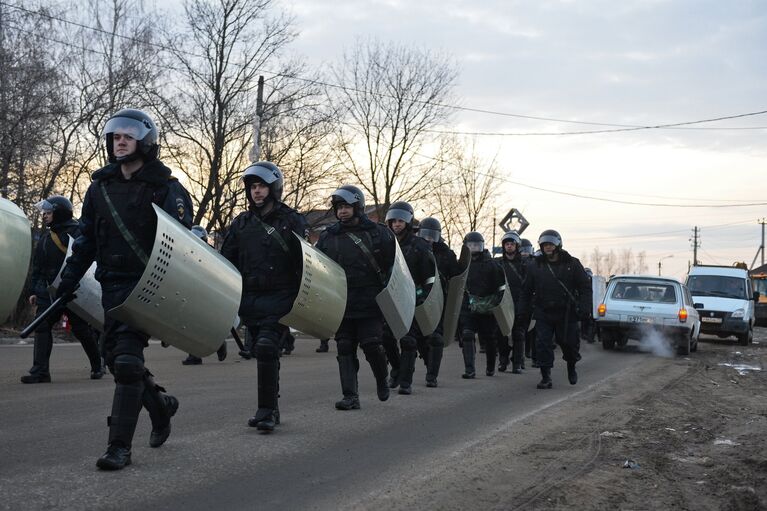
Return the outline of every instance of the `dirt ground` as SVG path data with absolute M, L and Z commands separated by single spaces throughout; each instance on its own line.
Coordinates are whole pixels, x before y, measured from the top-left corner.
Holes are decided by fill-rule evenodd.
M 520 421 L 455 455 L 444 467 L 411 482 L 418 494 L 399 487 L 400 502 L 388 502 L 394 510 L 426 505 L 434 509 L 613 510 L 767 510 L 767 375 L 764 371 L 767 354 L 767 329 L 757 329 L 754 344 L 744 348 L 731 341 L 708 339 L 700 343 L 698 352 L 684 358 L 653 358 L 623 376 L 596 383 L 577 395 Z M 632 356 L 630 343 L 625 356 Z

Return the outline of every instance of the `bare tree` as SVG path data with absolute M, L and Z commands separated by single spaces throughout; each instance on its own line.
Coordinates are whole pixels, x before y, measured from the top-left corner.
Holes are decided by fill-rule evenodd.
M 437 162 L 421 154 L 427 144 L 434 140 L 433 129 L 449 117 L 449 108 L 445 106 L 453 101 L 452 94 L 457 74 L 456 68 L 447 57 L 424 50 L 393 43 L 385 44 L 374 40 L 360 41 L 351 51 L 346 53 L 341 64 L 335 70 L 336 80 L 346 85 L 334 98 L 342 109 L 348 122 L 340 133 L 341 140 L 339 158 L 343 162 L 346 171 L 362 185 L 374 204 L 385 210 L 396 197 L 414 201 L 423 197 L 432 187 L 431 177 L 438 167 Z
M 225 230 L 237 200 L 239 175 L 246 162 L 251 139 L 250 126 L 256 111 L 256 89 L 259 70 L 269 65 L 276 66 L 280 53 L 295 36 L 290 18 L 284 15 L 269 17 L 273 0 L 222 0 L 215 2 L 190 0 L 185 3 L 185 31 L 172 37 L 169 64 L 178 69 L 173 90 L 166 90 L 162 96 L 155 98 L 157 107 L 171 137 L 167 139 L 170 154 L 186 175 L 196 208 L 194 222 L 201 223 L 206 219 L 208 230 Z

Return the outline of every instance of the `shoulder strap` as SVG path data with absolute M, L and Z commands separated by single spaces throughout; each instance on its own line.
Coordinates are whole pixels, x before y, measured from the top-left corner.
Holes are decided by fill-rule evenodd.
M 508 261 L 507 265 L 508 264 L 514 273 L 518 278 L 523 285 L 525 281 L 525 279 L 519 272 L 514 265 L 512 261 Z M 504 263 L 506 263 L 505 259 L 504 258 Z
M 50 235 L 53 242 L 62 253 L 66 254 L 67 252 L 67 247 L 65 246 L 64 245 L 62 241 L 56 233 L 52 231 L 50 231 Z
M 277 242 L 286 254 L 290 254 L 290 251 L 285 241 L 275 228 L 264 222 L 260 219 L 254 214 L 252 217 L 258 226 L 265 230 L 268 235 L 277 241 Z
M 557 277 L 550 264 L 546 261 L 546 265 L 552 275 L 562 288 L 566 294 L 576 307 L 578 306 L 578 303 L 574 296 L 562 281 Z
M 367 246 L 363 243 L 361 239 L 352 233 L 347 231 L 347 235 L 363 253 L 365 255 L 376 272 L 382 285 L 386 286 L 386 280 L 380 266 L 371 252 Z
M 120 233 L 139 259 L 144 265 L 148 264 L 149 259 L 132 234 L 127 228 L 120 217 L 108 195 L 104 182 L 100 180 L 99 185 L 100 190 L 112 217 L 116 224 Z

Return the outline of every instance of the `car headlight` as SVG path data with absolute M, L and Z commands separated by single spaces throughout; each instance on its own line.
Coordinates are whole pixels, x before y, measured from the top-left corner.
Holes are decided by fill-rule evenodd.
M 745 313 L 744 309 L 741 308 L 734 311 L 731 316 L 733 318 L 743 318 Z

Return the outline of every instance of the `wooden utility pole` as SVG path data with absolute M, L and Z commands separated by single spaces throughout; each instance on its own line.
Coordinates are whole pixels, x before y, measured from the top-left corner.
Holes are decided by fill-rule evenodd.
M 693 244 L 693 266 L 700 265 L 697 257 L 698 249 L 700 246 L 699 234 L 700 230 L 696 225 L 693 231 L 693 236 L 692 240 Z
M 759 219 L 758 222 L 761 226 L 761 243 L 753 260 L 750 268 L 753 269 L 757 258 L 761 253 L 761 265 L 764 266 L 765 262 L 765 223 L 767 223 L 763 217 L 760 221 Z
M 263 113 L 263 98 L 264 78 L 261 74 L 258 80 L 256 114 L 253 123 L 253 145 L 250 151 L 249 156 L 250 161 L 254 163 L 260 160 L 260 147 L 261 125 L 261 120 Z

